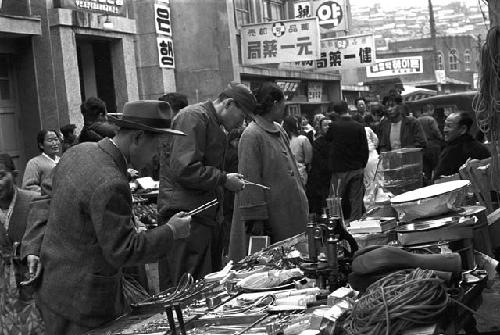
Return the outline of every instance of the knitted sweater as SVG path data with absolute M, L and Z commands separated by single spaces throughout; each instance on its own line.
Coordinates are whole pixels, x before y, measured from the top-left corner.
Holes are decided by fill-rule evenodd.
M 44 155 L 41 154 L 28 161 L 24 174 L 22 184 L 22 188 L 40 193 L 41 191 L 41 185 L 43 180 L 50 176 L 52 169 L 56 166 L 55 162 Z

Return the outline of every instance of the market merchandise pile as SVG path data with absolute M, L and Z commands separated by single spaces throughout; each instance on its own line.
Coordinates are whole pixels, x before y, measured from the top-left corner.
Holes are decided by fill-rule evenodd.
M 406 329 L 419 325 L 436 322 L 448 305 L 449 298 L 443 281 L 431 270 L 414 269 L 416 270 L 402 270 L 392 273 L 370 285 L 364 295 L 354 304 L 353 308 L 344 324 L 344 328 L 352 334 L 365 334 L 369 335 L 384 334 L 397 334 Z

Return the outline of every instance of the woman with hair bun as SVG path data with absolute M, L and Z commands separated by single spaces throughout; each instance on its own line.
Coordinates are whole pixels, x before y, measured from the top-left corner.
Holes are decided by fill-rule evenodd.
M 308 204 L 304 189 L 294 157 L 290 149 L 288 136 L 280 125 L 285 115 L 284 104 L 284 94 L 276 84 L 269 82 L 265 82 L 254 92 L 257 102 L 257 106 L 254 112 L 254 119 L 243 132 L 238 149 L 239 163 L 239 173 L 251 182 L 269 186 L 268 190 L 249 184 L 236 197 L 229 251 L 229 258 L 236 261 L 247 255 L 248 243 L 249 236 L 269 235 L 272 243 L 285 239 L 305 231 L 308 215 Z

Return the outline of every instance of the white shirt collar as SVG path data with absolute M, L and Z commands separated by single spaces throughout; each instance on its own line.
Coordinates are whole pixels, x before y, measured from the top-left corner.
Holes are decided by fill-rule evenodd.
M 61 158 L 57 155 L 56 154 L 54 159 L 53 159 L 44 152 L 42 152 L 43 157 L 44 156 L 55 163 L 55 164 L 59 164 L 58 163 L 60 159 Z

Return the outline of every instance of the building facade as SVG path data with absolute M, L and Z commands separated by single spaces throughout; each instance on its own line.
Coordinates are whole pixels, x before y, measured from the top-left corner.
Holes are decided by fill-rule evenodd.
M 10 153 L 21 170 L 27 160 L 38 154 L 36 135 L 41 128 L 56 129 L 68 123 L 76 123 L 80 129 L 83 122 L 79 107 L 82 101 L 91 96 L 97 96 L 105 101 L 109 112 L 120 112 L 125 102 L 140 99 L 155 99 L 168 92 L 176 91 L 187 95 L 190 103 L 213 99 L 232 80 L 244 82 L 254 89 L 261 81 L 272 80 L 288 91 L 286 105 L 290 113 L 309 115 L 326 111 L 329 102 L 341 99 L 340 72 L 324 73 L 298 68 L 281 69 L 277 64 L 250 66 L 243 66 L 241 60 L 240 33 L 242 25 L 290 19 L 294 17 L 294 1 L 286 0 L 84 0 L 2 0 L 0 10 L 0 150 Z

